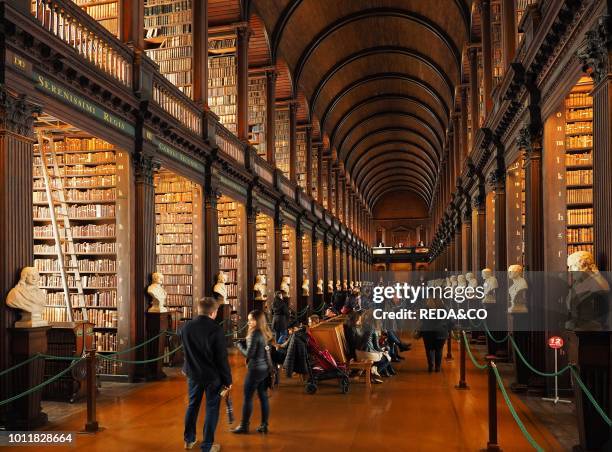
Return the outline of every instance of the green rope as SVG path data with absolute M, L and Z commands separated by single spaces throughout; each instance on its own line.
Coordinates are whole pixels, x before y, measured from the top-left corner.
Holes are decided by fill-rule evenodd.
M 469 343 L 466 336 L 465 331 L 462 331 L 463 339 L 468 355 L 476 368 L 483 370 L 487 368 L 489 366 L 486 364 L 481 364 L 477 362 L 477 361 L 473 355 L 471 350 L 469 346 Z
M 164 330 L 157 335 L 141 343 L 129 348 L 119 351 L 113 352 L 106 355 L 109 356 L 115 356 L 129 352 L 140 348 L 152 342 L 160 337 L 165 334 L 173 334 L 173 332 L 165 330 Z
M 124 360 L 112 357 L 107 355 L 100 354 L 96 355 L 105 360 L 123 363 L 132 364 L 145 364 L 155 362 L 163 359 L 173 354 L 184 347 L 181 345 L 176 348 L 166 353 L 155 358 L 150 359 L 146 360 Z
M 607 424 L 610 427 L 612 427 L 612 422 L 610 418 L 606 414 L 594 398 L 593 396 L 584 383 L 581 379 L 578 372 L 573 365 L 567 366 L 569 367 L 576 381 L 580 387 L 582 391 L 587 397 L 596 410 Z
M 73 361 L 82 359 L 82 356 L 58 356 L 43 354 L 39 355 L 47 360 L 66 361 Z
M 552 377 L 561 375 L 567 371 L 571 367 L 569 365 L 556 372 L 549 373 L 540 371 L 534 368 L 526 359 L 518 347 L 512 336 L 510 336 L 510 341 L 516 353 L 526 366 L 532 371 L 536 374 L 545 377 Z
M 491 365 L 497 381 L 497 383 L 500 389 L 504 399 L 511 413 L 519 428 L 532 447 L 539 452 L 544 452 L 544 450 L 535 440 L 527 430 L 525 426 L 521 420 L 512 404 L 510 399 L 503 384 L 501 377 L 495 364 L 493 363 Z
M 26 360 L 19 363 L 11 367 L 0 372 L 0 376 L 2 376 L 25 365 L 41 357 L 41 354 L 36 354 Z
M 62 371 L 49 379 L 41 383 L 34 387 L 29 389 L 6 400 L 0 401 L 0 406 L 2 406 L 12 402 L 18 399 L 36 391 L 53 382 L 57 380 L 70 371 L 76 364 L 76 363 L 80 362 L 83 358 L 81 358 L 77 361 L 73 361 L 72 364 Z
M 493 336 L 488 327 L 486 323 L 485 322 L 484 327 L 487 335 L 494 343 L 501 344 L 507 341 L 510 337 L 510 333 L 507 333 L 505 337 L 502 339 L 497 339 Z

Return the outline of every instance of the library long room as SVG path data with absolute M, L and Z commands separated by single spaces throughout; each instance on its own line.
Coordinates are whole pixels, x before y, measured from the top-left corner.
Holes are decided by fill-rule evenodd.
M 606 0 L 435 0 L 421 1 L 331 0 L 0 0 L 2 19 L 0 98 L 0 446 L 7 450 L 134 451 L 138 450 L 377 451 L 612 451 L 612 72 L 611 5 Z

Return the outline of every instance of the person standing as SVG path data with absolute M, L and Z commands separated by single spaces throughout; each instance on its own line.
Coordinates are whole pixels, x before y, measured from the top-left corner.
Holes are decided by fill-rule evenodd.
M 419 329 L 419 335 L 423 339 L 428 365 L 428 372 L 440 372 L 442 359 L 442 354 L 443 348 L 449 333 L 448 321 L 440 319 L 423 319 Z M 444 309 L 444 303 L 435 297 L 434 299 L 428 299 L 425 305 L 429 309 Z
M 255 310 L 248 314 L 248 330 L 246 340 L 246 346 L 237 341 L 237 346 L 247 360 L 247 373 L 244 384 L 244 399 L 242 411 L 242 419 L 239 426 L 231 431 L 236 434 L 249 434 L 249 423 L 253 408 L 253 395 L 257 392 L 261 407 L 261 424 L 257 429 L 258 433 L 268 434 L 269 406 L 267 391 L 269 384 L 271 358 L 269 352 L 272 339 L 272 333 L 268 327 L 264 312 Z
M 283 340 L 287 338 L 287 334 L 289 318 L 289 308 L 287 302 L 284 300 L 281 292 L 278 290 L 275 294 L 275 298 L 272 305 L 272 328 L 275 333 L 275 339 L 279 344 L 283 342 Z
M 206 408 L 204 428 L 204 436 L 201 446 L 202 452 L 216 452 L 220 450 L 220 445 L 214 443 L 214 435 L 218 421 L 222 389 L 231 389 L 232 379 L 223 330 L 215 320 L 219 305 L 213 298 L 203 298 L 197 301 L 197 316 L 188 322 L 180 329 L 179 334 L 184 348 L 184 362 L 183 371 L 188 380 L 188 389 L 189 403 L 186 411 L 184 423 L 184 439 L 185 449 L 192 449 L 196 442 L 196 424 L 199 410 L 204 393 L 206 393 Z

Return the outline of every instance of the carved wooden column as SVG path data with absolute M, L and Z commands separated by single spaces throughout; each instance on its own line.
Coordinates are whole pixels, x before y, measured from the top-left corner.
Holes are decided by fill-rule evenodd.
M 133 46 L 133 48 L 142 50 L 144 47 L 144 38 L 145 34 L 144 29 L 144 0 L 133 0 L 130 2 L 120 2 L 120 18 L 119 22 L 121 26 L 120 34 L 119 38 L 124 42 Z
M 289 179 L 293 182 L 297 184 L 297 114 L 297 101 L 293 100 L 289 105 Z
M 303 219 L 299 216 L 297 219 L 295 234 L 296 233 L 295 247 L 296 269 L 296 281 L 294 282 L 296 286 L 296 312 L 302 311 L 306 305 L 305 299 L 302 295 L 302 287 L 304 278 L 303 245 L 303 235 L 304 231 L 302 223 Z
M 503 67 L 508 68 L 511 62 L 514 60 L 516 45 L 515 0 L 502 0 L 502 31 Z
M 257 204 L 255 200 L 253 187 L 249 187 L 247 194 L 246 213 L 247 222 L 246 225 L 246 235 L 247 256 L 246 275 L 247 297 L 247 313 L 256 308 L 255 295 L 253 288 L 257 274 L 257 239 L 256 234 L 257 230 L 256 226 L 257 214 Z M 242 318 L 246 318 L 242 312 Z M 271 282 L 266 281 L 268 285 Z
M 274 260 L 275 264 L 274 278 L 275 280 L 270 283 L 274 284 L 275 291 L 279 291 L 283 275 L 283 268 L 282 264 L 283 260 L 282 249 L 282 231 L 284 223 L 281 206 L 277 204 L 274 217 L 274 250 L 275 256 Z
M 266 73 L 266 130 L 265 128 L 266 136 L 266 145 L 267 161 L 275 168 L 275 138 L 276 98 L 276 88 L 277 72 L 274 70 L 268 70 Z
M 197 104 L 203 106 L 207 111 L 208 107 L 208 6 L 208 1 L 201 2 L 193 2 L 193 85 L 193 99 Z M 124 9 L 130 9 L 132 6 L 131 2 L 123 1 L 121 3 Z M 144 24 L 144 18 L 140 18 L 140 23 Z M 142 30 L 139 35 L 144 36 L 144 32 Z M 137 0 L 140 2 L 144 0 Z
M 335 288 L 336 281 L 338 280 L 339 276 L 338 271 L 337 252 L 338 246 L 337 241 L 335 236 L 333 236 L 331 240 L 332 248 L 332 272 L 331 270 L 332 282 Z
M 477 192 L 472 199 L 472 245 L 473 249 L 472 260 L 472 271 L 475 273 L 479 272 L 486 267 L 486 218 L 484 181 L 479 177 Z
M 35 141 L 32 128 L 35 113 L 39 113 L 40 109 L 30 104 L 25 96 L 15 97 L 0 84 L 0 183 L 3 188 L 0 191 L 0 214 L 3 219 L 0 223 L 0 242 L 2 246 L 0 259 L 0 369 L 5 369 L 17 363 L 17 358 L 10 353 L 10 341 L 8 328 L 17 320 L 16 311 L 5 306 L 6 295 L 19 281 L 22 268 L 33 265 L 33 229 L 32 225 L 33 205 L 32 193 L 33 181 L 33 145 Z M 0 377 L 0 400 L 4 400 L 15 393 L 8 377 Z M 9 417 L 14 417 L 16 413 L 6 414 L 14 409 L 6 405 L 0 408 L 0 421 L 5 421 Z
M 215 169 L 212 161 L 208 161 L 206 167 L 206 175 L 204 189 L 204 269 L 204 292 L 206 296 L 212 296 L 215 282 L 215 277 L 219 271 L 219 251 L 218 228 L 218 217 L 217 204 L 220 194 L 218 190 L 218 180 L 214 173 Z
M 322 156 L 323 152 L 323 144 L 319 144 L 317 151 L 317 200 L 320 205 L 323 205 L 323 192 L 322 188 L 323 186 L 322 182 L 324 177 L 322 168 L 323 164 L 323 160 Z
M 470 100 L 469 98 L 471 109 L 471 136 L 470 143 L 468 147 L 468 153 L 469 153 L 474 144 L 475 134 L 479 127 L 479 102 L 478 95 L 479 91 L 478 82 L 478 47 L 473 45 L 469 48 L 468 53 L 470 72 L 469 76 L 470 80 Z
M 453 206 L 455 213 L 453 221 L 453 230 L 455 245 L 455 250 L 453 270 L 456 272 L 460 272 L 462 270 L 463 240 L 462 232 L 461 211 L 456 205 Z
M 144 342 L 147 338 L 147 312 L 150 297 L 147 293 L 147 287 L 152 283 L 151 276 L 155 271 L 156 259 L 156 243 L 155 192 L 153 181 L 154 170 L 157 166 L 153 160 L 153 156 L 142 151 L 132 155 L 132 165 L 134 177 L 134 194 L 135 214 L 134 235 L 136 259 L 134 261 L 135 286 L 134 312 L 134 332 L 129 339 L 135 344 Z M 147 367 L 143 365 L 135 365 L 133 371 L 133 378 L 138 381 L 147 377 Z M 136 360 L 146 359 L 146 351 L 144 346 L 135 351 Z M 137 142 L 136 148 L 140 147 Z
M 489 174 L 488 183 L 494 194 L 495 211 L 494 214 L 494 236 L 495 242 L 494 246 L 495 264 L 495 271 L 507 271 L 507 243 L 506 206 L 506 180 L 505 165 L 503 157 L 503 149 L 498 149 L 497 168 Z
M 318 280 L 323 276 L 319 274 L 318 267 L 318 262 L 323 257 L 319 255 L 318 250 L 318 238 L 316 225 L 313 225 L 311 236 L 311 266 L 310 270 L 311 282 L 311 300 L 313 300 L 310 305 L 311 309 L 318 309 L 320 304 L 321 300 L 317 295 L 317 286 Z
M 312 125 L 307 125 L 305 129 L 306 137 L 306 189 L 305 191 L 308 196 L 312 196 L 312 166 L 313 162 L 312 155 L 312 146 L 313 148 L 312 139 Z
M 463 273 L 466 273 L 470 271 L 472 264 L 472 222 L 471 199 L 466 194 L 464 201 L 464 206 L 461 219 L 462 225 L 462 246 L 463 250 L 462 259 L 462 264 L 461 268 Z
M 323 263 L 323 273 L 322 277 L 323 281 L 323 289 L 324 295 L 323 297 L 324 301 L 329 302 L 329 297 L 327 292 L 327 288 L 330 280 L 329 257 L 329 236 L 327 232 L 325 232 L 323 240 L 323 257 L 322 255 Z
M 467 100 L 468 89 L 467 85 L 460 85 L 460 150 L 460 172 L 469 153 L 468 146 L 469 146 L 468 139 L 468 98 Z
M 248 71 L 249 67 L 248 56 L 249 43 L 251 32 L 248 26 L 244 25 L 237 28 L 237 97 L 236 101 L 237 117 L 237 137 L 244 142 L 248 142 L 248 99 L 249 101 L 248 90 L 249 78 Z
M 492 50 L 491 27 L 491 15 L 490 0 L 480 0 L 481 22 L 482 57 L 483 59 L 483 72 L 484 104 L 484 116 L 486 117 L 491 110 L 492 106 L 492 97 L 491 97 L 493 78 L 492 77 Z

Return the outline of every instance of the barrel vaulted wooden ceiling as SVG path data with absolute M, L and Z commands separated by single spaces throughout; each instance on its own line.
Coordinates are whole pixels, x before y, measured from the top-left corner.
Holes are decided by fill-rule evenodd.
M 250 44 L 250 66 L 280 64 L 283 69 L 279 77 L 286 95 L 300 97 L 308 104 L 301 108 L 303 119 L 319 123 L 314 127 L 336 153 L 345 170 L 371 208 L 385 195 L 395 191 L 411 191 L 430 205 L 433 199 L 436 180 L 451 115 L 455 108 L 455 89 L 461 83 L 463 62 L 462 53 L 470 35 L 471 0 L 243 0 L 239 8 L 241 17 L 248 20 L 253 32 Z M 217 7 L 224 18 L 214 18 L 215 8 L 208 9 L 211 25 L 217 20 L 226 20 L 231 7 Z M 217 4 L 231 2 L 216 0 Z

